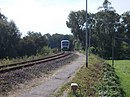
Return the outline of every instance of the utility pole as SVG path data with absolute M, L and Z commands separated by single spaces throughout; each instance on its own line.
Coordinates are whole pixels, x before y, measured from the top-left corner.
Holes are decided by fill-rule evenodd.
M 91 39 L 91 24 L 89 27 L 88 37 L 89 36 L 88 49 L 88 54 L 90 57 L 90 51 Z
M 112 36 L 112 66 L 114 66 L 114 45 L 115 43 L 114 36 Z
M 114 56 L 115 50 L 115 44 L 116 40 L 122 40 L 120 41 L 126 40 L 130 40 L 130 38 L 125 38 L 115 37 L 115 33 L 113 38 L 112 36 L 112 65 L 114 68 L 115 60 L 115 56 L 114 58 L 115 54 Z
M 87 18 L 88 20 L 87 13 L 87 0 L 86 1 L 86 67 L 88 67 L 88 30 L 87 32 L 88 28 L 88 23 Z

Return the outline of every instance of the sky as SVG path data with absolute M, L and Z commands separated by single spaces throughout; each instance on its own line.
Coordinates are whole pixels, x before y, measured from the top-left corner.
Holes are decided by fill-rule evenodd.
M 71 32 L 69 28 L 67 28 L 66 23 L 68 16 L 71 10 L 72 11 L 85 10 L 86 8 L 86 0 L 0 0 L 0 3 L 1 13 L 8 17 L 8 20 L 13 20 L 22 34 L 22 36 L 28 35 L 27 34 L 28 31 L 41 32 L 43 35 L 47 33 L 51 34 L 51 35 L 56 33 L 63 34 L 71 34 Z M 130 11 L 130 5 L 129 0 L 109 0 L 112 4 L 117 13 L 122 14 L 123 12 Z M 99 11 L 97 9 L 100 5 L 101 7 L 104 0 L 87 0 L 88 2 L 88 12 L 95 13 Z

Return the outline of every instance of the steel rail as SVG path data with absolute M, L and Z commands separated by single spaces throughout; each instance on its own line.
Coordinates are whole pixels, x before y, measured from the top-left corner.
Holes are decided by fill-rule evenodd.
M 52 61 L 63 58 L 73 53 L 61 53 L 59 54 L 48 57 L 35 60 L 31 61 L 22 62 L 17 64 L 16 63 L 12 65 L 8 65 L 4 67 L 0 68 L 0 73 L 3 73 L 15 70 L 20 69 L 31 66 L 38 64 L 44 63 L 47 62 Z M 19 65 L 18 66 L 18 64 L 19 64 Z
M 54 54 L 56 55 L 49 56 L 42 58 L 40 58 L 32 60 L 20 62 L 9 64 L 4 65 L 0 66 L 0 69 L 6 67 L 19 65 L 32 62 L 38 61 L 50 58 L 61 55 L 65 54 L 62 52 L 63 53 Z

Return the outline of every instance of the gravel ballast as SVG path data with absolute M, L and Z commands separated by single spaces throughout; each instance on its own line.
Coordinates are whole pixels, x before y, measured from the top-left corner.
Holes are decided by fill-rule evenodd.
M 27 68 L 23 68 L 19 70 L 12 71 L 8 73 L 9 72 L 1 74 L 0 75 L 0 97 L 4 97 L 5 95 L 5 97 L 9 95 L 9 92 L 16 90 L 20 88 L 19 85 L 30 82 L 32 80 L 36 78 L 40 78 L 41 77 L 45 74 L 45 75 L 52 71 L 57 69 L 71 62 L 79 56 L 75 54 L 71 54 L 71 55 L 59 60 L 48 62 L 44 64 L 40 64 L 32 66 Z

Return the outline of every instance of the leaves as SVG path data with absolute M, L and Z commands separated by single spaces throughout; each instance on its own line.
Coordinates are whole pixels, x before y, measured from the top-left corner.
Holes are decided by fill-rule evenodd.
M 105 12 L 114 10 L 114 8 L 110 6 L 111 4 L 112 3 L 107 0 L 104 0 L 103 4 L 101 4 L 103 5 L 99 7 L 98 10 L 100 9 L 104 9 L 101 11 L 105 11 Z
M 115 71 L 113 67 L 108 64 L 105 63 L 103 68 L 103 72 L 102 76 L 103 74 L 102 78 L 103 82 L 102 81 L 98 87 L 97 86 L 100 96 L 102 96 L 105 97 L 103 96 L 110 97 L 124 97 L 125 93 L 122 88 L 121 88 L 119 79 L 115 73 Z
M 18 29 L 14 22 L 12 21 L 8 22 L 5 18 L 6 17 L 1 17 L 0 22 L 0 49 L 1 47 L 0 52 L 0 58 L 7 57 L 7 56 L 12 57 L 17 56 L 17 50 L 16 50 L 18 42 L 19 42 L 21 35 L 21 34 Z M 4 16 L 3 14 L 2 16 Z
M 90 13 L 88 13 L 88 21 L 87 19 L 88 25 L 88 36 L 86 39 L 86 18 L 85 20 L 86 13 L 84 10 L 76 11 L 71 11 L 69 15 L 68 16 L 68 21 L 66 21 L 66 23 L 67 27 L 71 29 L 71 33 L 73 34 L 75 39 L 75 43 L 82 44 L 82 47 L 85 51 L 86 40 L 90 42 L 88 43 L 91 43 L 90 47 L 93 47 L 93 49 L 92 53 L 97 54 L 101 57 L 107 59 L 111 59 L 112 53 L 112 47 L 113 45 L 114 46 L 114 54 L 116 59 L 121 59 L 130 58 L 129 56 L 130 54 L 130 48 L 129 46 L 130 42 L 129 37 L 130 39 L 130 11 L 126 12 L 121 15 L 117 14 L 113 7 L 111 7 L 111 3 L 107 0 L 104 0 L 104 1 L 101 7 L 98 8 L 102 8 L 102 10 L 98 10 L 100 11 L 94 14 Z M 113 40 L 114 41 L 114 45 L 113 44 Z M 126 42 L 125 44 L 123 43 Z M 120 39 L 121 38 L 123 39 Z

